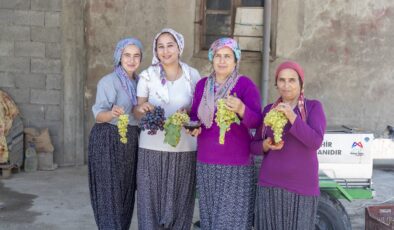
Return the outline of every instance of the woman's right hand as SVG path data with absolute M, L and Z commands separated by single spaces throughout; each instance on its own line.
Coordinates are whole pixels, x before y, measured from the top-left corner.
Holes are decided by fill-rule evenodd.
M 149 111 L 152 111 L 154 108 L 154 106 L 148 102 L 145 102 L 141 104 L 142 105 L 137 106 L 137 111 L 142 114 L 144 114 Z
M 113 118 L 118 117 L 123 114 L 124 114 L 125 111 L 124 110 L 122 106 L 114 105 L 113 106 L 111 110 L 111 114 Z
M 263 142 L 263 150 L 264 152 L 268 152 L 270 150 L 278 150 L 282 149 L 284 145 L 284 141 L 282 141 L 278 143 L 274 143 L 271 137 L 267 137 Z
M 193 129 L 193 131 L 188 131 L 190 130 L 186 129 L 186 133 L 194 137 L 198 137 L 198 136 L 201 132 L 201 127 Z

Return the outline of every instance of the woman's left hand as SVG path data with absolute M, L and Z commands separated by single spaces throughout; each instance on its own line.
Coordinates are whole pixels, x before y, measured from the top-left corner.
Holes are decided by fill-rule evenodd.
M 236 113 L 242 118 L 244 114 L 245 110 L 245 105 L 238 97 L 229 95 L 226 100 L 226 105 L 227 109 Z
M 279 103 L 277 107 L 276 106 L 277 111 L 283 112 L 287 118 L 290 122 L 292 124 L 293 124 L 297 116 L 294 112 L 292 108 L 289 104 L 285 103 L 281 102 L 283 103 Z

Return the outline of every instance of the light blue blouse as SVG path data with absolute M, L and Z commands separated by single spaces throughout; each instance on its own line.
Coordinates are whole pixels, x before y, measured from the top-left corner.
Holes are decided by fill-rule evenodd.
M 131 100 L 125 90 L 122 86 L 120 80 L 114 72 L 112 72 L 101 79 L 98 83 L 97 88 L 96 99 L 95 103 L 92 107 L 92 109 L 95 119 L 99 113 L 102 112 L 110 111 L 113 105 L 121 106 L 125 109 L 125 114 L 129 114 L 129 125 L 138 125 L 138 123 L 131 111 L 133 107 Z M 119 118 L 113 118 L 109 123 L 115 125 L 117 124 Z M 136 89 L 137 82 L 133 79 L 132 81 Z

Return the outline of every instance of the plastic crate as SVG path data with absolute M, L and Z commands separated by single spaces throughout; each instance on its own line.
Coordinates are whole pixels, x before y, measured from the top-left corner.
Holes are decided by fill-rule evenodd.
M 394 204 L 390 205 L 382 205 L 372 206 L 366 207 L 365 212 L 365 229 L 368 230 L 394 230 Z

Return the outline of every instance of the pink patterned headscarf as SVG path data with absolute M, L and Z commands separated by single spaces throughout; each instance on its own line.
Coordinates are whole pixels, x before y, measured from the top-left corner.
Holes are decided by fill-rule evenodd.
M 231 91 L 235 86 L 239 78 L 239 71 L 238 73 L 240 58 L 241 60 L 241 51 L 238 44 L 234 39 L 230 38 L 221 38 L 213 42 L 209 50 L 208 55 L 209 61 L 213 62 L 213 57 L 218 50 L 226 47 L 230 48 L 234 53 L 235 59 L 236 57 L 237 64 L 232 73 L 228 76 L 226 80 L 223 84 L 219 86 L 215 86 L 216 78 L 216 74 L 214 70 L 208 78 L 205 83 L 204 90 L 200 104 L 198 108 L 198 117 L 202 123 L 206 128 L 210 128 L 212 126 L 216 104 L 218 99 L 223 98 L 229 95 Z

